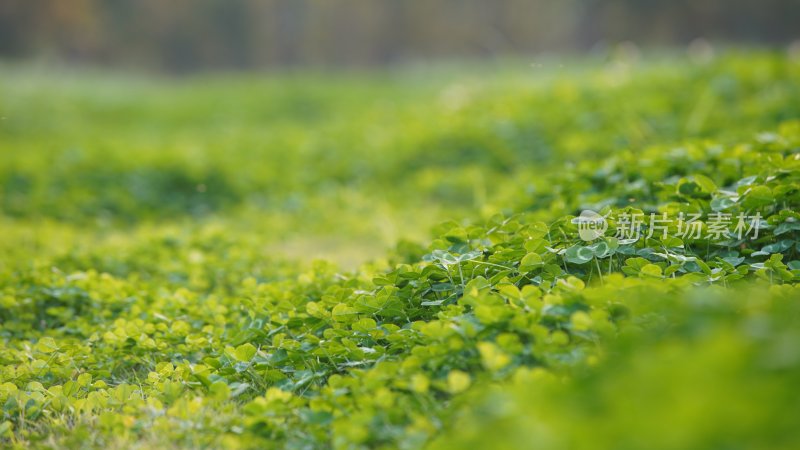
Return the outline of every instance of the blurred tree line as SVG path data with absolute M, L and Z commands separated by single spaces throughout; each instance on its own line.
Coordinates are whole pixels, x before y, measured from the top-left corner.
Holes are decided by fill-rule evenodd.
M 728 42 L 783 43 L 799 37 L 800 0 L 349 0 L 0 0 L 0 58 L 50 57 L 71 62 L 140 65 L 178 71 L 215 67 L 242 68 L 299 65 L 377 65 L 410 58 L 479 57 L 517 53 L 590 49 L 599 43 L 625 40 L 654 45 L 684 44 L 698 37 Z

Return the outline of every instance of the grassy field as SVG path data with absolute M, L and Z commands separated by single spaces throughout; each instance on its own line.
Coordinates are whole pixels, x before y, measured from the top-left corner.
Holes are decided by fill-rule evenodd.
M 800 447 L 800 286 L 800 62 L 779 53 L 731 50 L 705 62 L 671 54 L 642 59 L 623 53 L 602 59 L 548 59 L 535 64 L 506 61 L 484 66 L 408 67 L 390 72 L 319 74 L 309 72 L 165 78 L 0 65 L 0 445 L 25 448 L 653 448 L 788 449 Z M 580 216 L 583 210 L 596 211 L 607 228 L 586 238 Z M 684 234 L 682 219 L 698 213 L 697 234 Z M 624 234 L 626 217 L 640 217 L 636 239 Z

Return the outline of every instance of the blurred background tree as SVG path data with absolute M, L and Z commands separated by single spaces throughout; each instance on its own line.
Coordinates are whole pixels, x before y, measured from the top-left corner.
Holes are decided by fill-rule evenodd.
M 294 66 L 372 66 L 402 61 L 441 58 L 478 58 L 557 51 L 582 51 L 625 40 L 652 46 L 682 45 L 700 37 L 721 43 L 784 44 L 800 37 L 800 1 L 790 0 L 169 0 L 0 0 L 0 58 L 42 58 L 71 63 L 142 66 L 171 71 L 191 71 L 211 68 L 240 69 Z

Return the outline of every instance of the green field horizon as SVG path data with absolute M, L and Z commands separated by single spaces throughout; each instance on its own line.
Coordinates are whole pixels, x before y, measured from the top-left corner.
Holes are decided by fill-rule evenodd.
M 221 73 L 179 77 L 94 69 L 3 63 L 0 72 L 0 447 L 16 448 L 301 448 L 792 449 L 800 445 L 797 384 L 800 372 L 800 61 L 791 51 L 736 47 L 690 52 L 621 46 L 604 54 L 401 66 L 370 70 Z M 598 234 L 586 234 L 587 213 L 603 227 Z

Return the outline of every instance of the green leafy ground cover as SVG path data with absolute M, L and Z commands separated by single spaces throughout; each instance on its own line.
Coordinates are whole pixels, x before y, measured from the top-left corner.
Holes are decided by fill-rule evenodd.
M 800 286 L 800 63 L 779 54 L 747 52 L 696 63 L 675 55 L 641 62 L 620 54 L 601 61 L 492 68 L 409 69 L 395 74 L 240 76 L 163 80 L 80 73 L 59 78 L 27 69 L 5 68 L 0 78 L 0 290 L 0 437 L 4 446 L 119 448 L 422 448 L 797 448 L 800 444 Z M 624 215 L 652 214 L 699 215 L 699 235 L 682 235 L 677 219 L 656 230 L 645 220 L 638 240 L 622 237 Z M 607 217 L 608 230 L 591 242 L 580 238 L 576 215 L 588 209 Z M 751 232 L 737 236 L 738 217 Z

